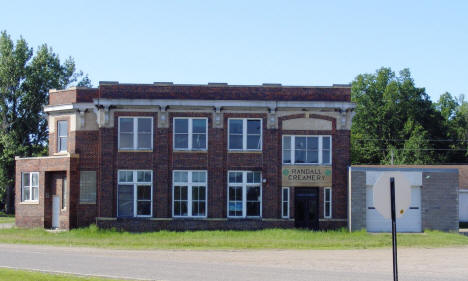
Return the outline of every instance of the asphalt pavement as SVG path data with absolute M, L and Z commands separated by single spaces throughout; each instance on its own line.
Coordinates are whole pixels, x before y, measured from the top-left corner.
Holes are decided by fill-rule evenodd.
M 31 245 L 0 244 L 0 267 L 5 267 L 52 272 L 143 280 L 165 280 L 169 281 L 190 280 L 218 281 L 223 280 L 266 280 L 270 281 L 283 280 L 309 280 L 332 281 L 360 280 L 367 281 L 392 280 L 392 249 L 348 250 L 250 250 L 228 251 L 168 250 L 141 251 L 137 250 L 116 250 L 74 247 L 62 247 Z M 419 249 L 399 249 L 399 281 L 430 281 L 434 280 L 459 281 L 468 279 L 468 246 L 459 248 Z

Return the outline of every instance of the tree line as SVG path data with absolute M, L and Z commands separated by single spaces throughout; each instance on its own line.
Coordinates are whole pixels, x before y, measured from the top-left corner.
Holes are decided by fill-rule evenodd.
M 382 68 L 371 74 L 360 74 L 352 81 L 351 96 L 356 105 L 351 137 L 351 155 L 353 164 L 423 164 L 468 163 L 468 104 L 463 95 L 456 97 L 449 93 L 444 93 L 437 102 L 432 102 L 424 88 L 416 87 L 409 70 L 405 69 L 397 74 L 389 68 Z M 0 210 L 4 209 L 7 202 L 15 203 L 11 200 L 14 190 L 15 156 L 26 157 L 48 155 L 48 139 L 47 118 L 42 107 L 48 103 L 48 89 L 64 89 L 71 86 L 91 86 L 90 78 L 76 69 L 74 60 L 70 57 L 62 61 L 52 48 L 45 44 L 41 45 L 34 51 L 22 37 L 15 42 L 5 30 L 0 34 Z

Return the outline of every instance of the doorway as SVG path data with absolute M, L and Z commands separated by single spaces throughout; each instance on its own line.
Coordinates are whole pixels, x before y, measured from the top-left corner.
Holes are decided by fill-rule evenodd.
M 319 207 L 318 188 L 295 188 L 295 228 L 303 228 L 317 230 L 319 229 Z

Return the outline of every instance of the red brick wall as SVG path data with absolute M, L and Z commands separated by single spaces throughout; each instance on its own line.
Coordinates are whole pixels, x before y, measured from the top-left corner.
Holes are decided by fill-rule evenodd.
M 77 89 L 63 90 L 57 91 L 49 93 L 49 105 L 56 105 L 69 104 L 79 102 L 92 102 L 93 98 L 97 98 L 99 90 L 91 88 L 75 88 Z

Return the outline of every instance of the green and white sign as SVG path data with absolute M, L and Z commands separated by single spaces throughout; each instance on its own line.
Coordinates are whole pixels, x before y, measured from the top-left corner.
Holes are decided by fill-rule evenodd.
M 282 166 L 282 186 L 286 186 L 291 187 L 295 186 L 300 187 L 330 187 L 332 184 L 332 168 L 329 166 L 300 165 L 299 165 L 293 165 L 289 166 Z

